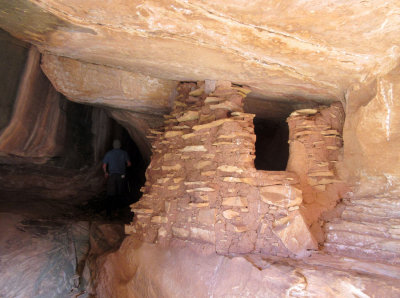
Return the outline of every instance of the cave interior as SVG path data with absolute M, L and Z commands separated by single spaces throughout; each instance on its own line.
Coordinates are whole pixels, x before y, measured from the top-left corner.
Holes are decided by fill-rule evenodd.
M 287 4 L 260 0 L 248 5 L 242 1 L 214 3 L 210 1 L 152 1 L 102 1 L 97 4 L 47 0 L 43 1 L 24 0 L 7 3 L 0 1 L 0 263 L 0 297 L 278 297 L 282 296 L 327 297 L 400 297 L 400 170 L 398 166 L 400 70 L 399 5 L 396 1 L 382 1 L 372 6 L 368 1 L 331 4 L 292 2 Z M 115 139 L 119 139 L 133 164 L 125 170 L 124 193 L 116 202 L 111 217 L 108 211 L 110 204 L 102 164 Z M 293 18 L 295 11 L 303 13 L 303 18 Z

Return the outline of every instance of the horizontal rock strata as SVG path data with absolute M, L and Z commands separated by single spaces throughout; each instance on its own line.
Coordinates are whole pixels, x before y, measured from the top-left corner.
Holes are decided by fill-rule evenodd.
M 379 260 L 394 264 L 400 264 L 400 205 L 397 198 L 398 194 L 394 194 L 389 192 L 378 196 L 362 197 L 355 197 L 345 201 L 342 207 L 342 211 L 341 216 L 327 223 L 325 227 L 326 231 L 326 237 L 325 250 L 331 253 L 355 257 L 360 257 L 372 260 Z
M 367 297 L 396 297 L 400 295 L 399 280 L 375 273 L 390 273 L 390 267 L 363 263 L 351 263 L 355 260 L 340 258 L 330 258 L 306 259 L 308 263 L 285 259 L 250 256 L 244 257 L 238 256 L 229 258 L 225 256 L 213 254 L 198 254 L 189 249 L 169 248 L 163 249 L 156 245 L 138 242 L 134 237 L 127 237 L 118 251 L 107 256 L 100 274 L 97 289 L 97 297 L 109 297 L 113 295 L 120 297 L 220 297 Z
M 18 1 L 3 1 L 0 10 L 0 26 L 14 35 L 39 46 L 42 51 L 100 65 L 106 65 L 160 78 L 187 81 L 222 78 L 238 83 L 248 85 L 264 98 L 279 98 L 294 102 L 313 101 L 324 103 L 342 99 L 348 87 L 353 83 L 368 80 L 374 75 L 385 73 L 398 62 L 400 38 L 397 34 L 400 22 L 397 16 L 399 5 L 397 1 L 377 0 L 374 4 L 356 1 L 345 2 L 293 1 L 283 4 L 279 1 L 258 0 L 251 3 L 243 0 L 231 1 L 150 1 L 128 0 L 100 2 L 96 1 L 47 0 L 43 1 L 22 0 Z M 293 14 L 303 15 L 301 19 L 293 18 Z

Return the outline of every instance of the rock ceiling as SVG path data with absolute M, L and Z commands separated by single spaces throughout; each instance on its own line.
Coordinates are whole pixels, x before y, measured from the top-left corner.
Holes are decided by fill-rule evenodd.
M 177 81 L 225 80 L 250 87 L 252 91 L 246 99 L 245 110 L 260 117 L 285 119 L 292 110 L 340 101 L 346 105 L 347 116 L 369 101 L 379 89 L 376 82 L 399 67 L 400 47 L 400 3 L 396 1 L 341 1 L 261 0 L 250 1 L 241 0 L 221 1 L 199 0 L 195 1 L 179 0 L 149 1 L 127 0 L 98 1 L 62 0 L 0 0 L 0 27 L 16 37 L 35 45 L 42 54 L 42 69 L 58 91 L 73 101 L 106 107 L 111 116 L 127 128 L 135 141 L 143 148 L 149 148 L 145 135 L 147 128 L 162 125 L 162 116 L 172 109 Z M 377 108 L 384 114 L 393 114 L 387 107 L 385 96 L 381 96 L 381 105 Z M 360 157 L 358 148 L 346 151 Z M 359 92 L 367 87 L 372 88 L 370 92 Z M 376 119 L 368 114 L 363 114 L 366 119 Z M 393 88 L 388 88 L 388 95 L 392 94 Z M 350 129 L 357 126 L 349 122 Z M 369 94 L 367 98 L 362 98 L 362 94 Z
M 51 0 L 0 0 L 0 27 L 17 37 L 35 44 L 44 55 L 43 69 L 58 90 L 74 101 L 101 103 L 108 106 L 141 112 L 159 114 L 171 107 L 170 95 L 176 81 L 191 81 L 209 79 L 227 80 L 250 86 L 253 90 L 248 103 L 248 110 L 268 113 L 268 108 L 261 108 L 266 101 L 282 101 L 276 112 L 288 110 L 310 103 L 328 103 L 339 100 L 344 101 L 346 92 L 352 85 L 369 82 L 377 76 L 388 72 L 398 64 L 400 52 L 400 37 L 398 33 L 400 26 L 400 5 L 398 1 L 308 1 L 292 0 L 288 1 L 262 0 L 248 2 L 243 0 L 223 1 L 200 0 L 196 1 L 172 0 L 159 1 L 153 0 L 146 1 L 118 0 L 109 1 Z M 73 59 L 54 57 L 49 54 Z M 105 87 L 99 92 L 99 86 Z

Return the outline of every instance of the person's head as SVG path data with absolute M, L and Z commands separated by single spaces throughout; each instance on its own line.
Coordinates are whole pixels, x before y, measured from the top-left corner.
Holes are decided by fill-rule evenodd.
M 121 148 L 121 144 L 120 140 L 117 139 L 113 141 L 113 148 L 116 149 L 120 149 Z

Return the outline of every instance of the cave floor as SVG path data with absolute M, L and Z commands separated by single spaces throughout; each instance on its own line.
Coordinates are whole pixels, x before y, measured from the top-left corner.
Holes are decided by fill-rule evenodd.
M 130 208 L 120 209 L 115 211 L 112 218 L 107 218 L 104 205 L 105 197 L 104 192 L 94 197 L 91 190 L 80 188 L 77 181 L 83 181 L 82 177 L 91 177 L 84 184 L 88 185 L 98 176 L 88 171 L 71 170 L 66 172 L 60 171 L 56 168 L 42 167 L 29 171 L 26 166 L 7 166 L 0 166 L 0 297 L 70 297 L 76 295 L 80 297 L 88 297 L 92 290 L 96 257 L 108 251 L 117 249 L 124 237 L 123 225 L 131 220 Z

